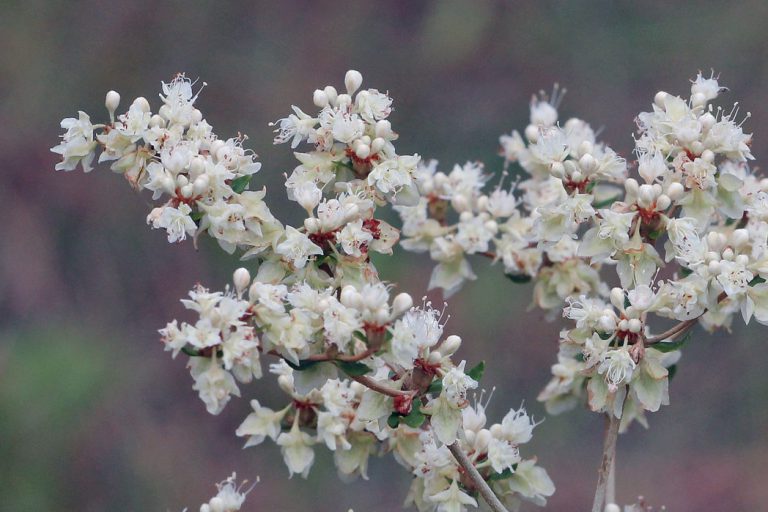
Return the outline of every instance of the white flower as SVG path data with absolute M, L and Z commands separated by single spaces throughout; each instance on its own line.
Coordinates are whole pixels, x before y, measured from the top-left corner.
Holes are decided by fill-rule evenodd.
M 279 134 L 274 139 L 274 144 L 281 144 L 291 140 L 291 147 L 296 148 L 301 141 L 310 138 L 318 121 L 305 113 L 296 106 L 291 106 L 294 113 L 285 118 L 278 120 L 277 123 L 271 123 L 271 127 L 279 123 L 279 127 L 274 131 Z
M 632 377 L 636 364 L 627 348 L 620 348 L 606 351 L 603 355 L 603 359 L 598 367 L 598 374 L 605 375 L 605 379 L 611 392 L 615 392 L 620 384 L 628 384 Z
M 205 403 L 207 411 L 213 415 L 218 415 L 224 408 L 230 399 L 231 395 L 240 396 L 240 392 L 233 376 L 222 368 L 216 358 L 192 357 L 190 362 L 191 373 L 194 380 L 193 390 L 198 391 L 201 400 Z
M 501 434 L 503 438 L 514 445 L 518 445 L 526 443 L 530 441 L 532 437 L 532 432 L 535 425 L 524 409 L 522 408 L 517 410 L 511 409 L 504 417 L 501 424 Z
M 276 253 L 285 257 L 298 269 L 304 268 L 309 258 L 314 255 L 319 255 L 323 254 L 323 250 L 311 241 L 305 234 L 288 225 L 285 232 L 285 240 L 278 244 L 275 250 Z
M 185 203 L 181 203 L 177 208 L 167 206 L 154 209 L 147 218 L 147 223 L 152 225 L 153 229 L 165 229 L 167 232 L 168 242 L 173 243 L 185 240 L 188 235 L 192 236 L 198 228 L 190 216 L 191 210 L 190 206 Z
M 90 121 L 89 116 L 80 110 L 78 119 L 72 118 L 67 118 L 61 121 L 61 127 L 67 130 L 62 137 L 62 142 L 50 150 L 61 155 L 64 160 L 56 165 L 54 169 L 67 171 L 74 170 L 79 163 L 84 172 L 88 172 L 92 169 L 91 164 L 95 156 L 94 152 L 97 145 L 93 135 L 94 128 Z
M 437 512 L 461 512 L 466 510 L 466 504 L 474 507 L 478 506 L 477 501 L 473 498 L 459 489 L 457 481 L 453 480 L 449 488 L 430 496 L 429 500 L 437 504 Z
M 466 392 L 470 389 L 475 389 L 479 383 L 464 373 L 466 361 L 462 361 L 459 365 L 450 369 L 443 377 L 442 381 L 443 385 L 442 394 L 453 407 L 460 408 L 467 405 L 466 398 Z
M 345 253 L 354 257 L 359 258 L 363 255 L 363 251 L 367 251 L 367 246 L 373 239 L 371 233 L 363 229 L 363 223 L 362 219 L 357 219 L 356 221 L 348 223 L 337 235 L 337 239 Z
M 236 482 L 236 473 L 232 473 L 230 477 L 223 481 L 217 484 L 217 495 L 212 498 L 208 503 L 201 505 L 200 512 L 235 512 L 240 510 L 246 498 L 247 494 L 251 491 L 252 487 L 244 491 L 243 488 L 248 481 L 244 481 L 238 486 Z
M 491 438 L 488 447 L 488 458 L 495 473 L 501 473 L 508 469 L 512 469 L 512 466 L 521 461 L 518 449 L 511 443 L 504 439 Z
M 276 441 L 281 431 L 281 423 L 289 409 L 288 407 L 276 412 L 271 409 L 261 406 L 257 400 L 251 400 L 250 404 L 254 411 L 246 417 L 246 418 L 236 430 L 236 435 L 240 437 L 249 437 L 244 447 L 259 445 L 267 436 Z
M 314 451 L 312 447 L 314 443 L 312 436 L 300 430 L 299 425 L 299 414 L 296 414 L 291 431 L 281 433 L 276 440 L 276 444 L 281 446 L 281 452 L 291 475 L 298 474 L 306 478 L 314 461 Z

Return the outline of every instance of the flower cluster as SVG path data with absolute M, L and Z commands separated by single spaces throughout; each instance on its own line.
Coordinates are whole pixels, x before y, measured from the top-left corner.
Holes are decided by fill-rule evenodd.
M 240 510 L 245 500 L 247 495 L 254 487 L 243 490 L 248 481 L 243 481 L 241 484 L 237 485 L 236 472 L 229 477 L 216 485 L 218 493 L 206 503 L 202 504 L 200 508 L 200 512 L 235 512 Z
M 251 270 L 239 268 L 223 291 L 212 291 L 198 284 L 182 302 L 195 318 L 188 322 L 174 320 L 160 331 L 165 348 L 175 357 L 185 353 L 196 390 L 209 413 L 217 414 L 253 380 L 263 378 L 262 358 L 272 358 L 269 371 L 289 400 L 273 409 L 252 398 L 253 411 L 235 431 L 250 447 L 270 438 L 280 447 L 290 474 L 308 475 L 318 445 L 331 449 L 341 478 L 367 477 L 368 458 L 373 454 L 393 453 L 415 477 L 411 498 L 421 510 L 464 510 L 467 505 L 477 506 L 477 493 L 490 486 L 510 505 L 524 498 L 542 505 L 555 488 L 544 470 L 519 455 L 518 446 L 530 440 L 534 424 L 523 410 L 510 412 L 501 423 L 486 428 L 482 405 L 471 406 L 467 394 L 478 387 L 484 364 L 469 368 L 452 360 L 462 341 L 458 335 L 444 336 L 445 313 L 425 301 L 415 308 L 409 293 L 392 294 L 392 286 L 380 280 L 369 253 L 391 254 L 401 232 L 377 217 L 377 208 L 390 203 L 404 208 L 419 202 L 418 156 L 398 156 L 392 143 L 397 137 L 388 120 L 393 100 L 375 89 L 360 90 L 362 76 L 350 70 L 345 77 L 345 94 L 330 86 L 314 92 L 313 101 L 320 111 L 314 118 L 300 110 L 277 122 L 275 143 L 312 144 L 312 151 L 295 154 L 299 164 L 286 180 L 288 196 L 307 213 L 302 225 L 295 227 L 277 222 L 264 202 L 266 191 L 248 191 L 250 176 L 259 169 L 252 153 L 242 149 L 243 137 L 223 142 L 214 135 L 196 107 L 191 81 L 181 75 L 163 86 L 163 107 L 153 116 L 145 99 L 136 99 L 126 115 L 114 116 L 120 97 L 111 91 L 106 98 L 111 123 L 91 126 L 87 115 L 61 123 L 67 130 L 60 145 L 53 149 L 65 157 L 59 168 L 71 170 L 80 162 L 86 172 L 101 146 L 100 160 L 113 160 L 112 169 L 125 173 L 132 185 L 153 190 L 155 200 L 167 194 L 170 198 L 148 216 L 152 226 L 166 229 L 171 243 L 206 232 L 227 251 L 243 250 L 242 258 L 256 260 Z M 220 489 L 227 495 L 205 510 L 233 510 L 240 492 L 228 484 Z M 449 450 L 467 451 L 480 480 L 467 479 L 466 468 Z M 468 225 L 457 235 L 463 240 L 475 237 Z

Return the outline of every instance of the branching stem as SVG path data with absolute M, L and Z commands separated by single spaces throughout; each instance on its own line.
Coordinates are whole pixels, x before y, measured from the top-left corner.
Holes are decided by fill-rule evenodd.
M 459 445 L 458 441 L 448 445 L 449 450 L 470 479 L 485 501 L 493 512 L 508 512 L 507 510 L 468 457 L 462 450 Z

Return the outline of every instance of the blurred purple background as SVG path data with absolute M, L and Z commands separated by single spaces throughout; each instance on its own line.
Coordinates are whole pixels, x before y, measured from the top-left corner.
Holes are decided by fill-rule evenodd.
M 158 342 L 157 329 L 183 312 L 178 301 L 196 281 L 220 289 L 239 263 L 205 240 L 197 253 L 190 244 L 171 245 L 144 224 L 150 197 L 132 192 L 120 177 L 101 167 L 90 174 L 53 172 L 59 120 L 82 110 L 104 120 L 103 93 L 116 88 L 125 100 L 144 94 L 156 107 L 160 83 L 182 70 L 209 83 L 198 104 L 220 136 L 246 132 L 265 165 L 254 181 L 271 189 L 271 205 L 279 216 L 297 214 L 286 209 L 280 175 L 294 167 L 289 147 L 272 147 L 270 122 L 288 113 L 291 103 L 309 108 L 313 89 L 330 83 L 340 87 L 346 68 L 360 69 L 367 85 L 389 91 L 395 99 L 394 127 L 400 134 L 399 151 L 440 159 L 444 167 L 467 160 L 484 160 L 489 171 L 500 170 L 496 141 L 501 133 L 526 126 L 529 95 L 558 81 L 568 89 L 561 112 L 587 118 L 619 153 L 630 157 L 634 115 L 648 107 L 657 89 L 683 94 L 696 71 L 714 68 L 731 90 L 722 101 L 738 101 L 753 114 L 746 127 L 756 133 L 754 150 L 758 163 L 766 157 L 768 61 L 767 2 L 522 3 L 482 1 L 129 2 L 5 1 L 0 18 L 0 138 L 4 235 L 0 240 L 0 480 L 0 511 L 77 510 L 81 512 L 195 509 L 233 469 L 243 478 L 261 477 L 244 510 L 395 511 L 404 499 L 410 476 L 389 458 L 372 460 L 369 481 L 341 484 L 323 448 L 308 480 L 289 479 L 277 448 L 270 443 L 244 451 L 233 431 L 248 411 L 247 399 L 233 402 L 220 417 L 208 416 L 194 393 L 182 357 L 173 362 Z M 740 328 L 713 336 L 696 330 L 671 387 L 672 406 L 650 417 L 651 430 L 635 427 L 619 441 L 618 492 L 625 503 L 640 495 L 673 511 L 762 510 L 767 502 L 768 423 L 765 327 Z M 526 311 L 532 289 L 500 280 L 501 270 L 479 260 L 472 263 L 480 278 L 450 300 L 448 331 L 463 336 L 462 358 L 491 360 L 483 385 L 497 387 L 489 415 L 496 419 L 523 400 L 535 417 L 545 417 L 535 398 L 554 360 L 559 324 L 545 322 L 540 311 Z M 523 452 L 537 455 L 558 486 L 550 510 L 586 510 L 594 489 L 603 428 L 602 417 L 580 410 L 545 420 Z M 424 294 L 431 265 L 426 259 L 399 251 L 391 261 L 381 261 L 380 274 L 418 297 Z M 243 390 L 278 406 L 269 378 Z

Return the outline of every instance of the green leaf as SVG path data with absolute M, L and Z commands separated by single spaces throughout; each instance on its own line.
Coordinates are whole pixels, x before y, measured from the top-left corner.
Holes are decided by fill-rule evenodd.
M 306 370 L 310 368 L 318 363 L 318 361 L 307 360 L 301 361 L 297 365 L 290 361 L 285 358 L 286 363 L 292 368 L 297 371 L 302 371 Z
M 678 350 L 689 340 L 691 336 L 691 332 L 689 330 L 686 334 L 674 341 L 668 342 L 661 342 L 654 344 L 649 347 L 663 353 L 666 353 Z
M 426 420 L 426 416 L 421 412 L 418 406 L 414 404 L 409 414 L 401 418 L 401 421 L 411 428 L 417 428 L 421 426 L 424 422 Z
M 394 429 L 398 427 L 400 422 L 401 416 L 395 412 L 394 412 L 387 418 L 387 423 L 390 427 Z
M 469 370 L 466 375 L 477 381 L 481 380 L 483 376 L 485 368 L 485 361 L 482 361 Z
M 533 278 L 529 275 L 521 274 L 505 274 L 505 276 L 513 282 L 515 283 L 522 284 L 529 282 Z
M 364 342 L 367 342 L 367 338 L 365 334 L 359 331 L 354 331 L 353 335 L 359 339 Z
M 236 194 L 240 194 L 245 191 L 248 186 L 251 179 L 251 175 L 245 175 L 234 179 L 230 182 L 230 186 Z
M 489 481 L 494 481 L 506 479 L 512 477 L 517 468 L 517 464 L 513 464 L 511 468 L 507 468 L 501 473 L 492 473 L 488 478 Z
M 692 270 L 686 267 L 681 267 L 680 269 L 680 273 L 682 277 L 686 277 L 692 274 L 693 272 Z
M 748 286 L 754 286 L 758 284 L 766 282 L 766 280 L 760 276 L 757 276 L 751 280 L 748 284 L 750 285 Z
M 428 393 L 440 394 L 442 390 L 443 386 L 442 380 L 441 379 L 437 379 L 430 384 L 427 390 Z
M 598 209 L 600 208 L 604 208 L 607 206 L 609 206 L 615 202 L 621 199 L 621 196 L 616 196 L 593 203 L 593 207 Z
M 338 367 L 345 373 L 350 376 L 361 376 L 371 372 L 373 370 L 366 365 L 360 362 L 354 362 L 336 361 Z
M 580 362 L 584 362 L 585 358 L 583 353 L 580 352 L 575 355 L 575 359 Z
M 184 346 L 181 350 L 183 353 L 191 357 L 201 357 L 197 350 L 188 346 Z
M 189 215 L 192 220 L 196 222 L 202 219 L 204 212 L 200 210 L 196 210 L 198 211 L 194 211 Z
M 675 364 L 667 368 L 668 372 L 668 379 L 671 380 L 673 379 L 677 372 L 678 366 Z

